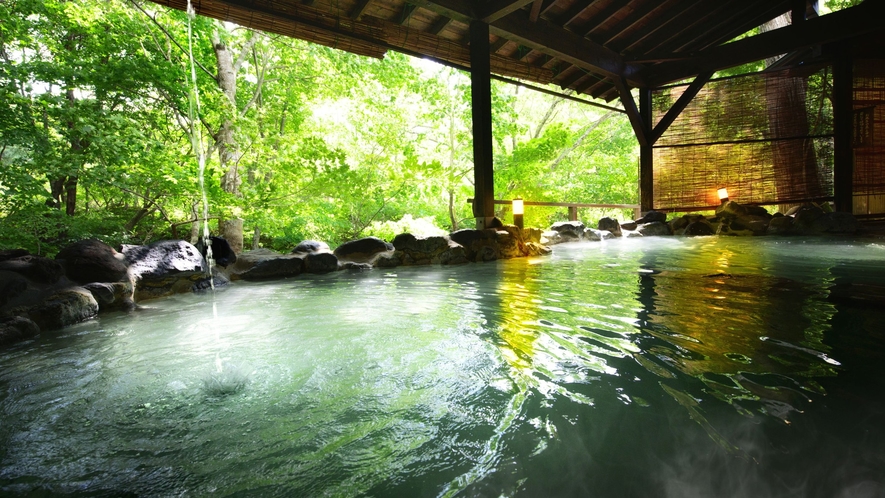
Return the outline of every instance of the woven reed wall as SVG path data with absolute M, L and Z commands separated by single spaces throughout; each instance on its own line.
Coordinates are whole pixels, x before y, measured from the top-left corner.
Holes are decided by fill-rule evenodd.
M 719 205 L 716 189 L 727 186 L 730 199 L 743 203 L 774 204 L 831 198 L 833 194 L 833 162 L 832 73 L 829 65 L 797 73 L 789 71 L 762 73 L 710 81 L 697 95 L 654 146 L 654 207 L 658 209 L 689 210 Z M 653 92 L 653 121 L 655 125 L 685 90 L 687 85 L 660 88 Z
M 853 98 L 854 118 L 854 130 L 853 145 L 855 161 L 853 184 L 855 196 L 855 214 L 885 214 L 885 60 L 868 59 L 855 61 Z

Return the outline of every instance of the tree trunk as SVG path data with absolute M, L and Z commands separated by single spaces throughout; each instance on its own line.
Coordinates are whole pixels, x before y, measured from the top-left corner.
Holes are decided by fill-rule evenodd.
M 235 138 L 235 120 L 237 115 L 236 94 L 236 72 L 232 55 L 227 46 L 221 39 L 218 33 L 214 32 L 212 41 L 218 68 L 217 81 L 219 87 L 228 100 L 230 106 L 215 138 L 217 148 L 219 152 L 219 159 L 223 174 L 221 181 L 221 186 L 224 191 L 238 195 L 241 181 L 237 170 L 238 166 L 239 153 Z

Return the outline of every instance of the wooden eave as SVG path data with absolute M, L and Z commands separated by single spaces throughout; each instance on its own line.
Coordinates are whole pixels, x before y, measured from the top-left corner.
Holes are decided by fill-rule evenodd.
M 362 55 L 381 59 L 390 49 L 470 70 L 469 23 L 476 21 L 489 23 L 491 72 L 499 76 L 543 84 L 556 84 L 581 94 L 610 101 L 637 87 L 652 87 L 785 53 L 793 54 L 784 63 L 804 64 L 811 47 L 881 30 L 884 1 L 868 0 L 856 7 L 736 41 L 731 40 L 784 13 L 802 11 L 802 0 L 191 0 L 197 14 L 272 33 L 298 38 Z M 154 3 L 186 11 L 187 0 L 150 0 Z

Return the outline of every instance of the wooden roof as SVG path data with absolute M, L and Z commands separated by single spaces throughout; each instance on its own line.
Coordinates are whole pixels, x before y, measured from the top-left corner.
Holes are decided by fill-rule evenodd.
M 382 57 L 389 49 L 429 58 L 455 67 L 470 68 L 469 25 L 476 20 L 489 24 L 491 72 L 496 75 L 545 84 L 552 83 L 609 102 L 633 87 L 653 87 L 784 53 L 793 53 L 790 64 L 798 64 L 821 51 L 807 50 L 821 44 L 880 29 L 884 1 L 869 0 L 856 7 L 818 18 L 805 0 L 191 0 L 196 13 L 256 29 L 302 39 L 372 57 Z M 788 11 L 799 21 L 788 27 L 729 43 L 732 39 Z M 185 11 L 188 0 L 151 0 L 156 3 Z

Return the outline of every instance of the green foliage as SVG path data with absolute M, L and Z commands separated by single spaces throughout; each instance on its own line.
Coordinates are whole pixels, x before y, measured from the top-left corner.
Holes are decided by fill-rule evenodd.
M 188 44 L 192 42 L 202 109 L 194 124 L 202 130 L 210 218 L 242 216 L 247 233 L 260 233 L 260 245 L 286 251 L 303 239 L 321 239 L 333 245 L 368 234 L 390 238 L 400 231 L 431 232 L 430 225 L 446 230 L 474 226 L 467 198 L 474 196 L 469 77 L 462 73 L 391 52 L 379 61 L 288 38 L 263 34 L 198 17 L 193 22 L 193 40 L 187 39 L 187 15 L 148 3 L 89 0 L 19 0 L 0 3 L 0 96 L 5 104 L 0 107 L 0 247 L 22 247 L 46 255 L 79 238 L 97 237 L 113 245 L 187 236 L 201 212 L 197 162 L 189 136 L 188 98 L 190 79 Z M 636 202 L 636 146 L 626 119 L 606 118 L 555 98 L 494 82 L 492 100 L 498 198 L 521 195 L 530 200 L 593 202 Z M 217 38 L 231 52 L 236 77 L 235 102 L 228 100 L 216 77 L 220 63 L 212 39 Z M 528 211 L 529 225 L 545 226 L 565 212 Z M 221 177 L 233 166 L 242 181 L 236 194 L 221 189 Z M 221 147 L 233 147 L 233 165 L 220 160 Z M 225 125 L 232 131 L 231 141 L 223 144 L 219 137 Z

